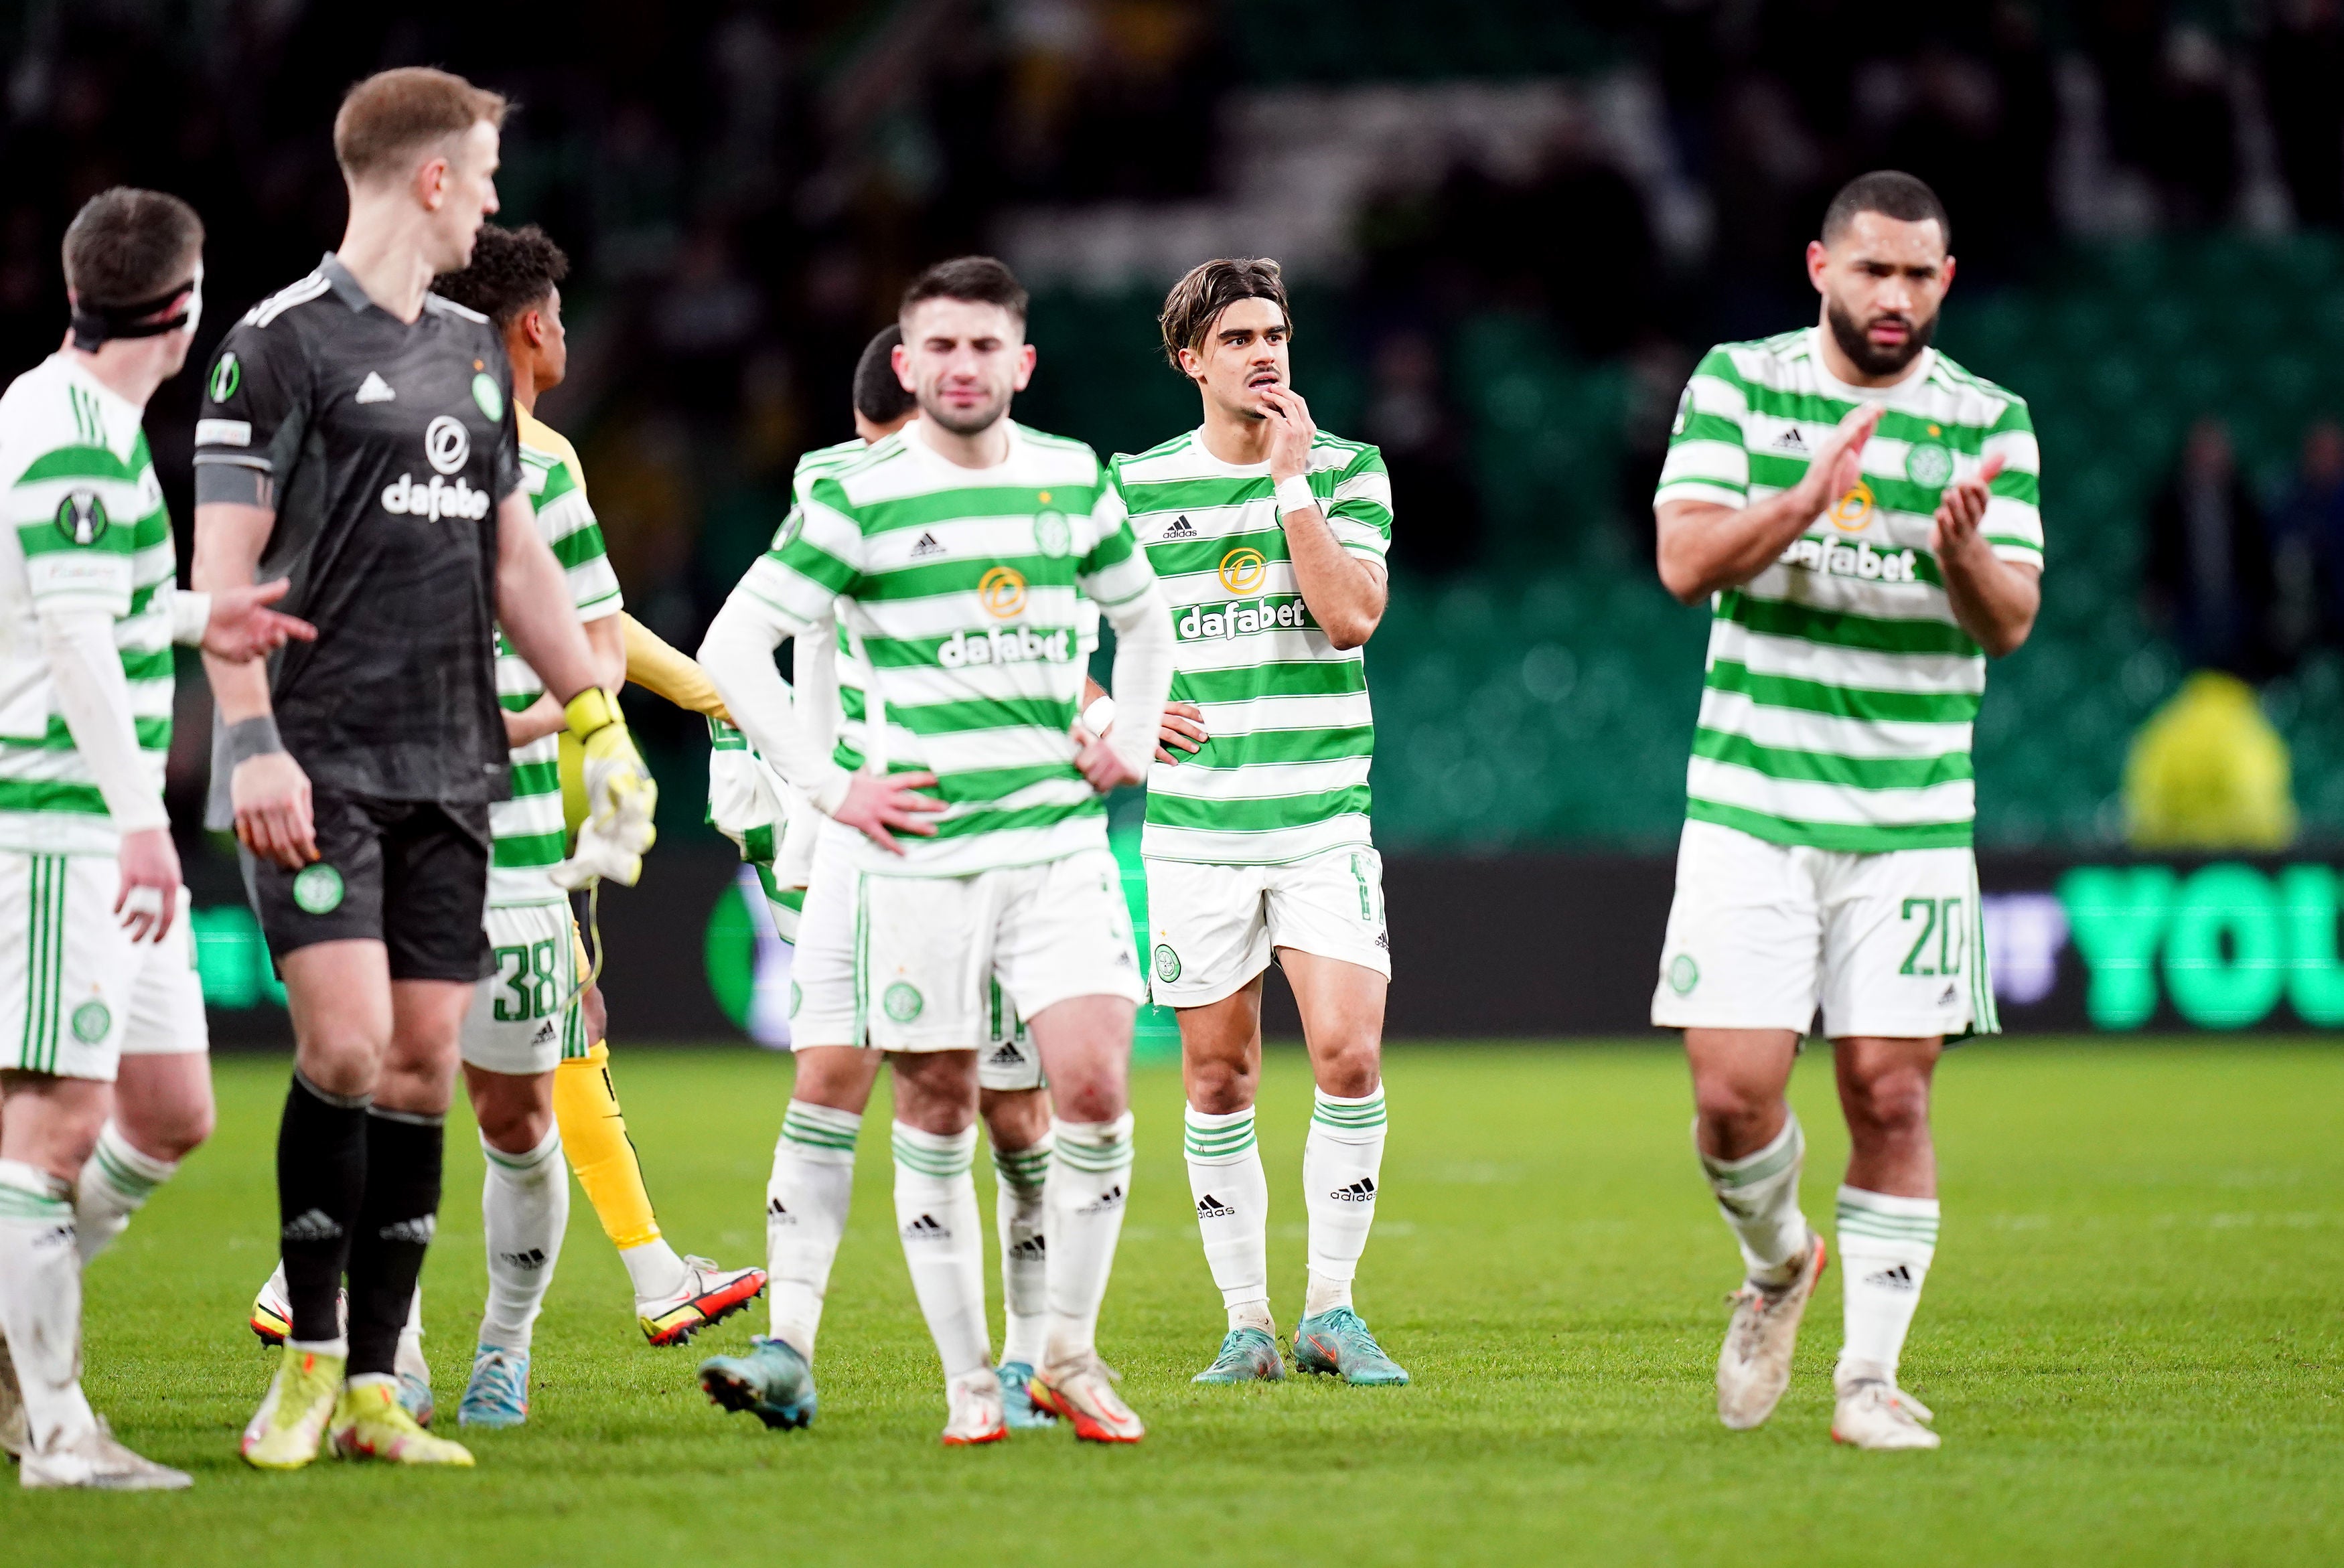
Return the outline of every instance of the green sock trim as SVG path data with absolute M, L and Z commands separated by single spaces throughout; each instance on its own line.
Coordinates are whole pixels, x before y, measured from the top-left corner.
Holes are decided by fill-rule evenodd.
M 106 1180 L 126 1196 L 144 1202 L 160 1184 L 160 1180 L 148 1177 L 134 1170 L 118 1159 L 101 1141 L 94 1151 L 94 1157 Z
M 1061 1138 L 1056 1145 L 1055 1157 L 1071 1169 L 1095 1174 L 1130 1169 L 1134 1160 L 1133 1142 L 1127 1138 L 1103 1144 L 1085 1143 Z
M 66 1200 L 45 1197 L 12 1185 L 0 1185 L 0 1219 L 70 1222 L 74 1214 L 71 1203 Z
M 1387 1118 L 1385 1096 L 1379 1088 L 1373 1095 L 1355 1101 L 1331 1099 L 1321 1091 L 1314 1091 L 1313 1121 L 1340 1130 L 1354 1131 L 1370 1130 L 1386 1125 Z
M 781 1135 L 787 1141 L 813 1148 L 852 1152 L 857 1145 L 860 1118 L 855 1118 L 853 1126 L 841 1127 L 815 1118 L 794 1101 L 786 1110 Z M 846 1113 L 833 1111 L 832 1116 L 844 1117 Z
M 933 1178 L 949 1180 L 966 1175 L 973 1168 L 975 1146 L 974 1130 L 943 1148 L 905 1135 L 910 1131 L 898 1124 L 892 1130 L 891 1147 L 894 1160 L 900 1165 L 917 1173 Z
M 1803 1133 L 1793 1117 L 1789 1125 L 1789 1137 L 1779 1140 L 1776 1147 L 1748 1157 L 1743 1161 L 1720 1161 L 1704 1155 L 1701 1157 L 1702 1167 L 1713 1181 L 1722 1187 L 1741 1188 L 1771 1180 L 1797 1163 L 1803 1154 Z
M 1005 1151 L 995 1146 L 992 1151 L 994 1164 L 1001 1179 L 1012 1187 L 1023 1191 L 1037 1190 L 1044 1185 L 1052 1155 L 1052 1148 L 1048 1141 L 1025 1150 Z

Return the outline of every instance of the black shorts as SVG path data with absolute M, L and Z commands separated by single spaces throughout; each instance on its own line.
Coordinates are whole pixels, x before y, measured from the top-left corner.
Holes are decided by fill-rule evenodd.
M 339 940 L 375 940 L 386 943 L 391 979 L 475 981 L 493 972 L 493 962 L 484 927 L 491 841 L 487 804 L 387 800 L 318 789 L 312 799 L 318 860 L 297 872 L 240 849 L 239 857 L 248 894 L 274 959 L 312 944 Z

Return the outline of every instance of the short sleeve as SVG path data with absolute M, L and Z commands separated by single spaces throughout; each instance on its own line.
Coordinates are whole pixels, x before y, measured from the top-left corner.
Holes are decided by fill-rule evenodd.
M 301 445 L 311 409 L 308 369 L 292 326 L 281 319 L 266 327 L 248 319 L 230 330 L 206 378 L 196 430 L 194 462 L 195 500 L 199 504 L 221 502 L 273 508 Z
M 1700 361 L 1680 399 L 1672 428 L 1667 454 L 1654 498 L 1655 507 L 1675 501 L 1698 501 L 1741 508 L 1748 503 L 1749 465 L 1743 422 L 1747 411 L 1747 386 L 1727 349 L 1715 347 Z
M 1388 471 L 1378 447 L 1364 446 L 1335 477 L 1325 515 L 1339 543 L 1349 552 L 1381 563 L 1388 555 L 1392 518 L 1392 497 Z
M 134 585 L 134 549 L 142 517 L 150 510 L 136 476 L 104 444 L 59 445 L 35 457 L 10 487 L 5 498 L 5 520 L 15 530 L 24 556 L 30 596 L 35 610 L 96 611 L 118 619 L 130 614 Z
M 571 458 L 563 458 L 545 467 L 540 473 L 525 473 L 539 524 L 567 578 L 574 607 L 582 621 L 591 621 L 619 613 L 624 603 L 603 536 Z
M 1991 427 L 1981 447 L 1980 461 L 2000 456 L 2004 467 L 1989 484 L 1989 499 L 1980 529 L 1998 558 L 2041 568 L 2045 559 L 2044 533 L 2040 512 L 2040 454 L 2029 410 L 2024 399 L 2014 397 Z
M 751 609 L 774 634 L 792 637 L 831 618 L 834 599 L 852 592 L 861 579 L 864 556 L 863 533 L 841 485 L 826 477 L 805 487 L 779 528 L 769 549 L 754 562 L 732 592 L 732 602 Z
M 1122 493 L 1115 483 L 1102 481 L 1089 518 L 1092 537 L 1089 548 L 1077 561 L 1077 578 L 1085 593 L 1103 608 L 1114 608 L 1145 594 L 1155 582 L 1155 575 L 1145 551 L 1137 545 Z

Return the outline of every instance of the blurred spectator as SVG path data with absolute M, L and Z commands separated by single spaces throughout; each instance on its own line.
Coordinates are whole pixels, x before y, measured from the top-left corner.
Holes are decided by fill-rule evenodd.
M 2219 418 L 2201 417 L 2188 432 L 2177 470 L 2152 504 L 2145 588 L 2150 619 L 2176 636 L 2194 663 L 2258 678 L 2271 670 L 2268 622 L 2273 607 L 2272 559 L 2260 508 L 2237 462 L 2228 428 Z
M 2238 182 L 2237 129 L 2230 95 L 2228 58 L 2213 36 L 2198 27 L 2177 27 L 2168 37 L 2160 67 L 2154 115 L 2140 137 L 2143 166 L 2158 185 L 2168 223 L 2180 227 L 2207 227 L 2225 221 L 2233 211 Z
M 2344 219 L 2344 6 L 2336 0 L 2280 0 L 2264 45 L 2261 61 L 2266 105 L 2277 142 L 2280 171 L 2289 189 L 2298 223 L 2333 225 Z
M 1476 484 L 1464 460 L 1464 441 L 1458 419 L 1441 395 L 1440 352 L 1430 337 L 1410 329 L 1387 338 L 1374 358 L 1374 384 L 1365 415 L 1365 437 L 1380 447 L 1390 478 L 1396 517 L 1391 552 L 1394 564 L 1419 573 L 1438 576 L 1476 564 L 1481 552 L 1483 523 Z
M 2200 669 L 2143 725 L 2127 756 L 2123 785 L 2128 841 L 2137 849 L 2170 851 L 2276 850 L 2294 841 L 2298 825 L 2288 745 L 2260 710 L 2252 689 L 2228 674 Z
M 2274 527 L 2281 629 L 2287 646 L 2294 650 L 2314 640 L 2344 644 L 2344 425 L 2323 417 L 2307 430 L 2296 475 L 2280 505 Z

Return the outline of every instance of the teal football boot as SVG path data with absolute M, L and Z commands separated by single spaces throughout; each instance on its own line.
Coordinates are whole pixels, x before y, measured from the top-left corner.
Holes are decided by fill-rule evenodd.
M 1256 1327 L 1243 1326 L 1228 1331 L 1212 1364 L 1191 1380 L 1197 1384 L 1227 1385 L 1258 1381 L 1275 1382 L 1283 1380 L 1286 1372 L 1274 1338 L 1270 1333 Z
M 748 1355 L 738 1357 L 717 1356 L 702 1362 L 697 1375 L 711 1402 L 726 1410 L 753 1413 L 769 1428 L 801 1429 L 809 1426 L 817 1411 L 817 1396 L 810 1368 L 799 1352 L 780 1339 L 753 1337 Z
M 1337 1307 L 1305 1319 L 1298 1325 L 1294 1345 L 1295 1364 L 1303 1372 L 1325 1375 L 1339 1375 L 1354 1386 L 1402 1386 L 1409 1382 L 1409 1374 L 1385 1353 L 1359 1316 L 1349 1307 Z

